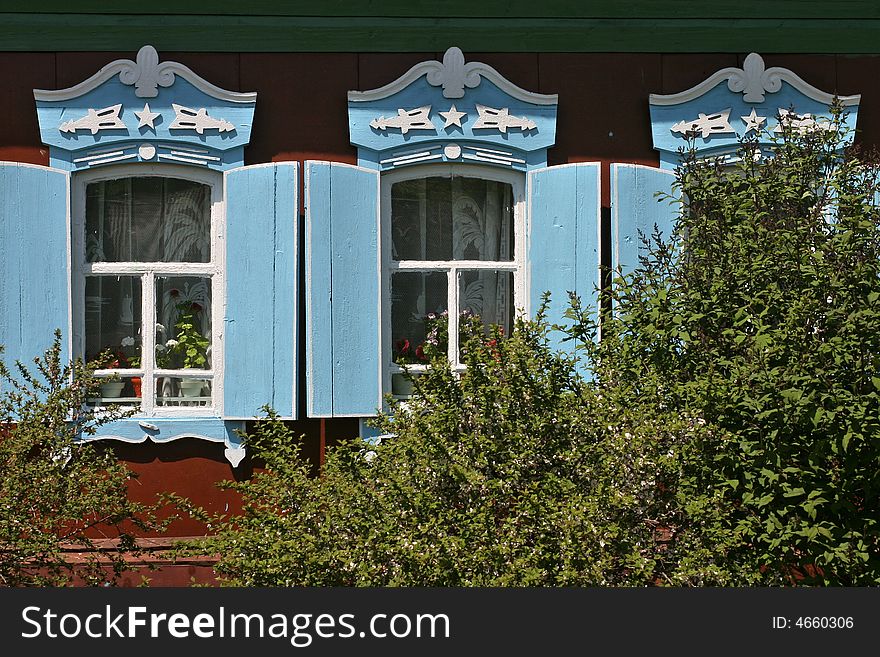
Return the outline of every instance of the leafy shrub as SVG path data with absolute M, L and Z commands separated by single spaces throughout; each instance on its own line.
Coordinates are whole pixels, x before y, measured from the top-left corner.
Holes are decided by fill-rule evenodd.
M 641 267 L 615 281 L 600 343 L 590 316 L 574 298 L 567 329 L 593 370 L 589 382 L 577 376 L 574 360 L 548 349 L 546 321 L 519 322 L 510 338 L 474 336 L 464 344 L 465 372 L 456 375 L 441 357 L 416 382 L 416 394 L 406 405 L 394 402 L 377 424 L 389 437 L 376 446 L 354 441 L 330 452 L 320 477 L 313 478 L 290 430 L 270 413 L 248 440 L 249 448 L 267 467 L 250 481 L 224 484 L 243 493 L 244 515 L 211 517 L 181 500 L 217 533 L 195 548 L 221 554 L 218 570 L 228 583 L 243 585 L 610 585 L 877 584 L 880 580 L 878 546 L 880 434 L 880 217 L 876 203 L 877 171 L 843 148 L 839 109 L 827 130 L 782 131 L 772 158 L 755 157 L 756 143 L 744 143 L 737 165 L 698 160 L 692 153 L 676 173 L 684 213 L 672 240 L 655 240 Z
M 86 400 L 99 396 L 100 380 L 92 375 L 94 368 L 78 360 L 69 365 L 61 365 L 61 335 L 57 331 L 53 345 L 31 370 L 18 362 L 12 371 L 0 360 L 0 379 L 5 389 L 0 398 L 0 586 L 59 586 L 77 582 L 95 585 L 113 583 L 125 568 L 124 556 L 136 548 L 131 530 L 156 528 L 149 508 L 129 500 L 126 487 L 134 475 L 110 453 L 80 440 L 101 424 L 124 415 L 117 410 L 110 410 L 101 418 L 96 418 Z M 97 536 L 119 539 L 117 550 L 99 552 L 94 541 Z M 67 551 L 75 548 L 81 552 L 77 560 Z
M 665 578 L 669 528 L 685 524 L 673 482 L 680 476 L 683 447 L 708 429 L 684 416 L 628 410 L 577 376 L 572 359 L 553 352 L 546 344 L 547 324 L 520 321 L 511 337 L 487 339 L 475 334 L 464 346 L 466 371 L 456 376 L 441 357 L 416 382 L 416 394 L 406 405 L 392 401 L 391 414 L 378 418 L 379 428 L 395 435 L 374 445 L 354 440 L 330 451 L 320 477 L 313 477 L 290 429 L 271 413 L 248 438 L 248 449 L 267 466 L 249 481 L 224 483 L 243 495 L 244 515 L 212 517 L 183 500 L 177 501 L 206 522 L 215 534 L 190 550 L 220 554 L 217 569 L 227 583 L 238 585 L 312 585 L 525 586 L 647 584 Z
M 727 508 L 723 531 L 739 545 L 724 558 L 741 566 L 735 582 L 781 584 L 797 581 L 849 585 L 880 583 L 878 476 L 880 460 L 880 215 L 875 198 L 878 191 L 877 168 L 844 149 L 839 109 L 833 110 L 829 129 L 798 131 L 787 127 L 776 143 L 774 158 L 754 158 L 755 144 L 744 143 L 740 161 L 731 167 L 690 156 L 676 174 L 685 211 L 672 241 L 657 245 L 638 271 L 616 286 L 616 317 L 606 323 L 598 355 L 599 378 L 619 394 L 636 398 L 649 390 L 664 407 L 694 413 L 731 437 L 710 446 L 694 475 L 694 485 L 722 493 Z

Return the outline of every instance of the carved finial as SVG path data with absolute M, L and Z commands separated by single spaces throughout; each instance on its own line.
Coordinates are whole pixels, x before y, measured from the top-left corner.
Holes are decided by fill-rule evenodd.
M 158 96 L 158 86 L 169 87 L 174 83 L 174 72 L 168 62 L 160 65 L 158 53 L 152 45 L 145 45 L 138 51 L 136 62 L 126 61 L 119 74 L 119 78 L 122 83 L 128 85 L 134 85 L 136 97 L 151 98 Z
M 473 88 L 479 85 L 481 80 L 478 63 L 465 63 L 464 55 L 458 47 L 450 47 L 444 55 L 442 64 L 438 62 L 428 72 L 426 78 L 429 84 L 433 86 L 442 86 L 444 98 L 462 98 L 464 94 L 464 87 Z

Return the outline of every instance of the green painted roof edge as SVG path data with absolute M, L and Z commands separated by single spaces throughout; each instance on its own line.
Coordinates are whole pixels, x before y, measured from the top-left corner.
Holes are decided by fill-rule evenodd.
M 880 19 L 746 18 L 739 19 L 575 18 L 417 18 L 312 16 L 154 15 L 51 13 L 0 13 L 0 51 L 133 51 L 148 42 L 161 51 L 222 52 L 441 52 L 453 44 L 471 52 L 725 52 L 871 54 L 880 52 Z

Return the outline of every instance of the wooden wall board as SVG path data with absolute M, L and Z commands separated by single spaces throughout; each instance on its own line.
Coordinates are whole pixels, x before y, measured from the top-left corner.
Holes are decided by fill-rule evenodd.
M 723 68 L 741 66 L 742 62 L 739 55 L 731 53 L 709 53 L 700 55 L 673 53 L 664 53 L 661 57 L 662 74 L 660 87 L 650 93 L 671 94 L 684 91 L 702 82 L 717 71 Z
M 470 0 L 446 0 L 438 10 L 407 0 L 365 0 L 355 3 L 350 0 L 323 0 L 319 4 L 309 0 L 251 0 L 244 5 L 238 0 L 213 0 L 209 7 L 212 15 L 242 15 L 340 17 L 405 17 L 432 16 L 493 18 L 500 16 L 527 18 L 535 16 L 565 18 L 623 18 L 633 16 L 645 18 L 735 18 L 743 16 L 823 18 L 880 18 L 880 6 L 871 0 L 777 0 L 771 3 L 764 0 L 741 0 L 736 3 L 707 3 L 703 0 L 628 0 L 624 2 L 608 2 L 604 0 L 547 0 L 537 4 L 532 0 L 483 0 L 477 4 Z M 51 14 L 59 13 L 141 15 L 169 15 L 206 14 L 206 4 L 176 0 L 155 0 L 150 3 L 108 3 L 103 0 L 79 0 L 74 7 L 68 0 L 42 0 L 39 11 Z M 22 0 L 8 0 L 2 10 L 11 13 L 28 13 L 34 11 L 33 3 Z
M 89 50 L 112 51 L 130 48 L 132 44 L 150 43 L 161 51 L 238 52 L 399 52 L 433 50 L 441 52 L 454 43 L 466 51 L 525 52 L 762 52 L 877 53 L 880 40 L 880 20 L 876 16 L 807 18 L 759 17 L 760 13 L 714 18 L 682 18 L 665 5 L 667 15 L 660 17 L 569 17 L 476 17 L 302 16 L 159 14 L 128 15 L 100 13 L 0 13 L 0 49 L 8 51 L 44 51 L 49 43 L 54 50 L 70 51 Z
M 248 90 L 258 92 L 252 141 L 245 152 L 247 164 L 272 161 L 318 159 L 330 159 L 356 164 L 356 152 L 349 142 L 347 124 L 347 90 L 356 88 L 358 81 L 358 62 L 356 54 L 316 54 L 298 53 L 276 54 L 242 53 L 241 58 L 241 84 Z
M 860 93 L 862 97 L 860 106 L 859 119 L 855 143 L 868 148 L 880 148 L 880 86 L 873 81 L 880 80 L 880 58 L 867 56 L 848 57 L 840 55 L 837 59 L 837 83 L 841 91 L 852 90 L 851 93 Z
M 661 73 L 661 56 L 654 54 L 601 54 L 575 55 L 542 53 L 539 57 L 541 93 L 559 92 L 559 108 L 557 122 L 557 145 L 549 151 L 549 165 L 600 160 L 603 164 L 602 175 L 602 205 L 609 206 L 609 162 L 633 162 L 657 166 L 659 159 L 652 147 L 647 98 L 651 91 L 660 87 Z
M 0 160 L 43 165 L 48 165 L 48 148 L 41 144 L 32 92 L 33 86 L 40 86 L 44 88 L 53 88 L 55 84 L 55 55 L 51 53 L 0 53 L 0 69 L 4 82 L 0 95 Z

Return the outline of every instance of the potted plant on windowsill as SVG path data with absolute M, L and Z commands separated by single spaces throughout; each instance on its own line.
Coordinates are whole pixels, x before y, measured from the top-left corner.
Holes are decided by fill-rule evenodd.
M 206 369 L 208 365 L 208 353 L 211 341 L 200 332 L 198 317 L 203 311 L 203 307 L 197 302 L 178 304 L 179 315 L 175 327 L 175 339 L 167 341 L 166 346 L 171 358 L 177 360 L 181 369 Z M 207 384 L 207 380 L 200 378 L 185 378 L 180 380 L 180 392 L 183 397 L 199 397 Z
M 403 367 L 404 371 L 392 373 L 391 380 L 392 394 L 401 397 L 408 397 L 412 395 L 414 383 L 413 379 L 421 372 L 417 369 L 408 369 L 408 365 L 427 365 L 434 358 L 438 356 L 445 357 L 447 352 L 448 338 L 448 314 L 446 310 L 441 313 L 429 313 L 424 318 L 426 333 L 426 340 L 413 349 L 410 340 L 405 338 L 396 341 L 394 345 L 394 363 Z

